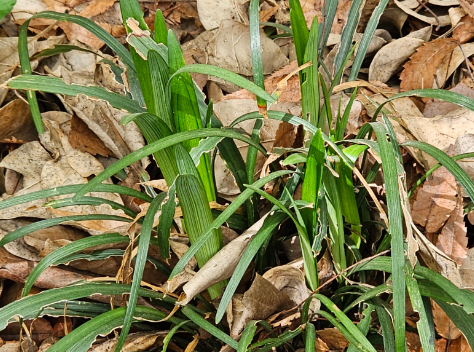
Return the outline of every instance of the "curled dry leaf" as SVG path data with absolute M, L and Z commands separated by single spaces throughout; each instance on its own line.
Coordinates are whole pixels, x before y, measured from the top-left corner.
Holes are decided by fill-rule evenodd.
M 463 23 L 461 24 L 454 29 L 452 37 L 457 40 L 462 44 L 467 43 L 470 39 L 474 38 L 474 18 L 468 15 L 463 16 L 460 20 L 458 21 Z
M 406 90 L 420 89 L 427 88 L 431 88 L 435 79 L 435 75 L 438 68 L 445 58 L 452 53 L 454 49 L 458 44 L 456 40 L 452 38 L 443 38 L 429 42 L 418 48 L 417 52 L 411 56 L 409 61 L 405 64 L 404 69 L 400 77 L 401 81 L 400 88 Z
M 291 300 L 297 305 L 298 305 L 305 301 L 313 292 L 307 288 L 305 278 L 303 272 L 290 265 L 281 265 L 273 268 L 264 273 L 262 277 L 266 279 L 271 283 L 279 290 L 286 293 Z M 317 299 L 312 299 L 310 307 L 311 311 L 319 310 L 321 304 Z
M 466 59 L 474 55 L 474 43 L 468 43 L 462 45 L 458 44 L 451 53 L 446 56 L 445 57 L 440 65 L 436 70 L 435 75 L 436 79 L 433 83 L 432 88 L 438 88 L 443 87 L 447 82 L 449 78 L 460 65 L 466 63 Z
M 292 308 L 296 305 L 290 299 L 286 293 L 279 290 L 267 280 L 258 274 L 256 276 L 249 290 L 245 292 L 241 299 L 241 305 L 239 305 L 242 310 L 241 312 L 233 312 L 233 321 L 229 324 L 231 327 L 231 336 L 238 336 L 244 328 L 248 321 L 253 320 L 266 319 L 273 313 Z M 236 303 L 233 299 L 231 309 L 234 311 L 233 305 Z
M 262 226 L 266 216 L 265 216 L 253 225 L 241 235 L 225 246 L 202 267 L 196 274 L 183 288 L 183 290 L 186 295 L 185 299 L 179 302 L 180 305 L 185 305 L 191 301 L 196 295 L 215 284 L 226 279 L 231 277 L 244 252 L 251 240 Z
M 343 335 L 337 328 L 324 328 L 326 329 L 316 331 L 316 334 L 331 350 L 342 351 L 347 347 L 348 343 L 347 339 Z
M 210 30 L 218 28 L 223 20 L 231 20 L 240 22 L 248 25 L 248 5 L 238 0 L 197 0 L 197 9 L 199 14 L 199 18 L 203 26 L 206 30 Z
M 445 223 L 450 217 L 456 207 L 457 201 L 457 187 L 455 178 L 445 167 L 441 167 L 433 173 L 418 191 L 417 195 L 412 207 L 412 216 L 415 223 L 425 228 L 427 233 L 436 233 Z
M 238 22 L 225 19 L 222 23 L 215 37 L 209 43 L 207 47 L 207 51 L 209 58 L 209 63 L 218 66 L 225 68 L 237 73 L 247 76 L 252 76 L 253 73 L 250 46 L 250 32 L 249 27 Z M 263 74 L 270 74 L 282 67 L 288 64 L 288 59 L 281 51 L 280 47 L 276 44 L 264 34 L 261 29 L 260 36 L 263 70 Z

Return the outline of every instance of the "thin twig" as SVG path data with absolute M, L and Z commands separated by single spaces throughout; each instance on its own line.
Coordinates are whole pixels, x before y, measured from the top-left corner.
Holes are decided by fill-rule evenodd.
M 438 26 L 437 25 L 436 31 L 438 31 L 439 30 L 441 26 L 440 27 L 440 22 L 438 18 L 434 12 L 425 5 L 422 1 L 418 0 L 416 1 L 424 8 L 434 17 L 437 22 Z

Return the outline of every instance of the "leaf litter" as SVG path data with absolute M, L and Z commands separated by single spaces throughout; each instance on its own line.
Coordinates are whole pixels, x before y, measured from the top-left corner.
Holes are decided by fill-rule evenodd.
M 5 171 L 2 200 L 40 190 L 72 184 L 84 184 L 116 160 L 145 145 L 145 140 L 135 124 L 121 125 L 120 120 L 125 113 L 104 102 L 81 95 L 70 97 L 46 95 L 41 97 L 45 133 L 37 137 L 24 95 L 1 86 L 0 91 L 0 144 L 4 150 L 0 165 Z M 406 0 L 389 5 L 381 17 L 381 27 L 373 38 L 358 81 L 361 86 L 350 113 L 346 135 L 356 135 L 363 121 L 370 119 L 379 103 L 401 91 L 424 88 L 443 88 L 472 98 L 474 45 L 473 10 L 467 2 L 430 0 L 424 4 Z M 419 256 L 427 265 L 461 287 L 473 288 L 474 253 L 470 241 L 471 231 L 464 221 L 465 192 L 450 173 L 443 166 L 432 173 L 411 199 L 414 236 L 420 247 Z M 187 63 L 210 63 L 248 77 L 252 76 L 247 3 L 231 0 L 213 1 L 199 0 L 195 3 L 179 2 L 139 3 L 149 12 L 144 21 L 153 26 L 155 10 L 163 11 L 169 28 L 179 34 Z M 37 19 L 30 23 L 31 34 L 40 34 L 28 43 L 30 57 L 66 42 L 99 53 L 68 52 L 34 60 L 31 65 L 37 72 L 61 77 L 68 84 L 96 85 L 124 95 L 126 89 L 110 66 L 102 58 L 117 63 L 101 40 L 74 24 Z M 472 152 L 472 112 L 456 105 L 435 100 L 404 97 L 386 106 L 399 142 L 415 140 L 429 143 L 446 152 L 454 149 L 454 155 Z M 231 337 L 239 337 L 248 321 L 263 319 L 302 304 L 310 295 L 302 270 L 292 264 L 275 265 L 246 279 L 240 292 L 235 294 L 227 308 L 227 321 Z M 2 259 L 0 277 L 7 282 L 16 282 L 20 287 L 36 263 L 56 249 L 91 235 L 114 232 L 130 235 L 129 227 L 118 221 L 96 220 L 85 222 L 72 222 L 34 232 L 1 248 Z M 18 37 L 7 33 L 35 13 L 45 10 L 74 13 L 89 18 L 124 43 L 125 31 L 120 17 L 119 4 L 114 0 L 86 2 L 82 1 L 18 0 L 11 15 L 1 23 L 0 83 L 18 75 Z M 170 293 L 183 291 L 186 295 L 181 305 L 187 304 L 213 284 L 231 277 L 242 254 L 263 223 L 265 216 L 259 222 L 231 234 L 232 240 L 199 271 L 194 259 L 171 281 L 155 278 L 154 282 Z M 0 211 L 2 237 L 15 229 L 38 220 L 76 214 L 105 214 L 125 216 L 124 212 L 105 205 L 76 205 L 58 209 L 44 207 L 45 202 L 67 197 L 60 196 L 33 201 Z M 257 110 L 255 96 L 212 76 L 192 74 L 195 81 L 214 100 L 214 112 L 225 127 L 240 115 Z M 291 148 L 304 148 L 298 129 L 285 122 L 265 120 L 259 138 L 270 156 L 267 160 L 259 153 L 254 174 L 255 180 L 268 174 L 270 166 L 282 168 L 282 163 L 271 163 Z M 115 276 L 121 264 L 118 256 L 87 263 L 83 261 L 46 269 L 35 284 L 38 288 L 49 289 L 100 276 Z M 285 38 L 272 39 L 261 29 L 260 35 L 266 92 L 272 93 L 280 81 L 297 68 L 294 44 Z M 436 332 L 436 351 L 469 351 L 467 340 L 433 300 L 433 316 Z M 124 170 L 126 178 L 121 180 L 138 189 L 148 185 L 163 191 L 169 190 L 157 171 L 149 168 L 150 160 L 146 158 Z M 324 58 L 331 74 L 352 1 L 339 1 Z M 292 75 L 278 101 L 270 109 L 298 116 L 302 113 L 299 75 Z M 214 166 L 217 191 L 227 201 L 242 193 L 218 152 Z M 123 350 L 148 350 L 163 344 L 167 331 L 130 333 Z M 288 25 L 290 17 L 288 2 L 268 0 L 261 3 L 260 21 Z M 344 350 L 348 342 L 337 328 L 323 328 L 316 332 L 316 348 L 321 351 Z M 173 256 L 166 265 L 173 266 L 189 248 L 180 225 L 169 239 Z M 404 159 L 427 170 L 437 163 L 433 158 L 412 148 L 404 148 Z M 47 324 L 37 328 L 42 337 L 33 336 L 34 342 L 42 351 L 55 342 L 49 318 L 38 318 Z M 316 14 L 321 22 L 325 5 L 323 1 L 300 1 L 308 27 Z M 359 42 L 375 3 L 368 1 L 361 8 L 362 15 L 354 41 Z M 350 96 L 342 90 L 331 97 L 331 111 L 335 115 L 346 106 Z M 99 338 L 89 351 L 109 351 L 116 345 L 118 337 Z M 407 344 L 409 352 L 421 350 L 418 335 L 407 331 Z M 124 204 L 120 195 L 92 192 L 92 196 Z M 0 350 L 20 351 L 20 341 L 9 341 L 0 343 Z M 474 173 L 471 159 L 457 161 L 472 179 Z M 254 120 L 235 126 L 251 134 Z M 237 146 L 245 161 L 248 146 L 237 141 Z M 312 300 L 311 312 L 321 309 L 318 301 Z M 146 182 L 139 177 L 147 171 L 153 180 Z M 161 256 L 150 249 L 150 255 L 160 262 Z M 11 325 L 20 340 L 19 327 Z M 182 224 L 178 211 L 174 222 Z M 262 215 L 268 214 L 268 208 L 261 207 Z M 350 69 L 354 55 L 345 68 Z M 328 269 L 330 278 L 336 274 Z

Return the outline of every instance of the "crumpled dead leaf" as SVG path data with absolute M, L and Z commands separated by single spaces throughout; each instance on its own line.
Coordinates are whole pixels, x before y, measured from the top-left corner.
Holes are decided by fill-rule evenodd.
M 37 140 L 38 138 L 37 132 L 33 122 L 28 104 L 24 101 L 20 99 L 16 99 L 11 101 L 0 109 L 0 114 L 1 118 L 0 123 L 0 141 L 14 137 L 18 140 L 26 142 Z
M 433 319 L 435 324 L 436 332 L 443 337 L 448 339 L 453 340 L 461 336 L 461 332 L 455 325 L 438 304 L 432 300 L 431 303 L 432 303 Z
M 168 332 L 166 331 L 144 331 L 142 332 L 132 333 L 128 335 L 123 346 L 121 350 L 123 352 L 133 352 L 146 351 L 153 346 L 161 346 L 164 338 Z M 101 343 L 92 347 L 88 352 L 106 352 L 113 351 L 118 341 L 118 337 L 109 340 Z
M 229 324 L 231 327 L 231 336 L 237 336 L 243 329 L 248 321 L 255 319 L 265 319 L 273 313 L 292 308 L 295 304 L 290 299 L 286 293 L 279 290 L 267 280 L 256 273 L 256 276 L 250 288 L 242 295 L 240 308 L 242 312 L 232 312 L 233 320 Z M 234 306 L 236 303 L 233 299 L 227 310 L 234 310 Z M 241 297 L 237 295 L 238 299 Z

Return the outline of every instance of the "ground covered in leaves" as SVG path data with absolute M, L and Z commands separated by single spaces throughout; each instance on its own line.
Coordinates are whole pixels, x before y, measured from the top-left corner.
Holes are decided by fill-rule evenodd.
M 145 145 L 145 139 L 135 124 L 121 125 L 125 113 L 100 100 L 78 95 L 74 97 L 40 92 L 38 97 L 46 132 L 38 137 L 24 92 L 8 89 L 4 83 L 19 74 L 18 38 L 20 25 L 34 14 L 47 10 L 76 14 L 91 19 L 124 44 L 128 42 L 117 0 L 18 0 L 12 10 L 0 23 L 0 135 L 1 160 L 0 187 L 2 200 L 47 188 L 85 183 L 114 162 Z M 371 42 L 357 80 L 336 86 L 331 101 L 332 110 L 344 109 L 350 100 L 346 89 L 358 86 L 357 96 L 351 108 L 345 135 L 355 137 L 363 123 L 371 120 L 377 104 L 402 91 L 425 88 L 450 90 L 474 99 L 474 6 L 464 0 L 392 0 L 384 11 Z M 474 289 L 474 212 L 465 211 L 466 200 L 464 190 L 444 167 L 439 167 L 410 195 L 411 216 L 418 230 L 413 235 L 421 257 L 429 268 L 435 268 L 458 287 Z M 159 1 L 140 0 L 147 24 L 153 29 L 156 10 L 162 10 L 167 25 L 181 42 L 186 64 L 205 63 L 225 68 L 249 78 L 252 74 L 248 12 L 248 3 L 235 0 Z M 289 231 L 287 239 L 275 244 L 275 265 L 254 276 L 252 266 L 244 277 L 227 311 L 226 323 L 233 338 L 239 336 L 249 320 L 265 319 L 275 332 L 292 329 L 301 315 L 295 306 L 302 304 L 312 292 L 306 286 L 298 238 Z M 28 48 L 34 72 L 59 77 L 69 84 L 94 85 L 123 95 L 125 83 L 112 69 L 119 61 L 101 40 L 76 24 L 36 18 L 30 22 Z M 474 151 L 474 112 L 436 99 L 404 97 L 386 105 L 398 141 L 419 140 L 431 144 L 453 156 Z M 18 299 L 26 279 L 37 262 L 58 248 L 86 237 L 109 232 L 131 234 L 137 224 L 111 220 L 88 220 L 58 225 L 31 233 L 0 248 L 0 308 Z M 71 259 L 66 265 L 51 266 L 38 278 L 30 294 L 65 286 L 78 281 L 105 279 L 125 283 L 131 282 L 133 246 L 129 242 L 93 248 L 103 257 Z M 293 38 L 269 24 L 262 27 L 261 46 L 266 91 L 281 89 L 281 96 L 271 109 L 299 116 L 302 112 L 300 82 Z M 192 259 L 180 274 L 167 282 L 167 274 L 189 247 L 189 239 L 176 231 L 170 238 L 172 257 L 166 262 L 162 260 L 159 249 L 151 244 L 143 279 L 145 286 L 178 298 L 183 291 L 187 296 L 181 303 L 186 304 L 207 287 L 206 273 L 195 274 L 197 262 Z M 80 316 L 60 316 L 25 321 L 23 327 L 13 322 L 0 332 L 0 352 L 25 350 L 42 352 L 85 321 Z M 0 211 L 0 238 L 17 229 L 43 219 L 72 215 L 101 214 L 124 216 L 124 210 L 112 208 L 106 204 L 56 208 L 39 199 Z M 240 116 L 258 110 L 254 95 L 216 77 L 193 73 L 192 77 L 213 105 L 214 112 L 225 127 Z M 301 128 L 268 118 L 260 132 L 260 141 L 270 155 L 267 159 L 258 153 L 256 179 L 269 175 L 271 164 L 285 154 L 285 148 L 303 148 L 304 138 Z M 159 169 L 151 158 L 145 158 L 112 179 L 114 183 L 137 189 L 144 186 L 152 187 L 158 192 L 169 190 Z M 436 334 L 436 352 L 471 352 L 466 339 L 433 300 L 432 305 Z M 233 270 L 248 242 L 262 223 L 257 221 L 254 228 L 237 230 L 222 225 L 224 245 L 238 238 L 214 264 L 223 271 Z M 224 161 L 217 155 L 215 162 L 215 178 L 219 199 L 210 206 L 220 212 L 241 192 Z M 334 62 L 352 1 L 340 0 L 323 59 L 328 72 L 334 72 Z M 417 149 L 405 148 L 402 152 L 409 190 L 438 161 Z M 158 351 L 168 331 L 135 328 L 126 341 L 124 351 Z M 259 21 L 290 25 L 288 1 L 266 0 L 260 3 Z M 337 328 L 317 329 L 316 351 L 343 351 L 348 343 Z M 387 221 L 384 181 L 380 174 L 370 186 L 382 208 L 373 207 L 372 220 L 382 224 Z M 336 274 L 330 256 L 325 254 L 319 261 L 319 277 L 323 293 L 330 291 Z M 418 314 L 408 304 L 405 322 L 414 329 L 405 333 L 409 352 L 421 351 L 420 337 L 415 332 Z M 110 193 L 91 194 L 122 204 L 143 216 L 147 210 L 139 199 Z M 362 9 L 354 41 L 359 41 L 378 1 L 367 0 Z M 316 14 L 321 19 L 324 0 L 301 0 L 308 27 Z M 90 351 L 111 351 L 117 338 L 113 333 L 97 339 Z M 474 160 L 464 159 L 458 163 L 473 179 Z M 142 183 L 136 170 L 147 170 L 152 181 Z M 251 135 L 254 121 L 245 121 L 237 125 Z M 373 226 L 371 236 L 379 240 L 384 226 Z M 374 276 L 367 281 L 372 285 L 383 283 L 386 278 Z M 176 227 L 181 228 L 181 208 L 175 210 Z M 237 141 L 240 152 L 245 156 L 249 145 Z M 111 297 L 97 295 L 96 301 L 110 303 Z M 346 65 L 346 82 L 355 52 Z M 125 304 L 126 297 L 114 297 L 117 305 Z M 263 216 L 271 209 L 261 199 Z M 371 164 L 379 161 L 377 155 L 368 153 Z M 273 193 L 275 184 L 265 186 L 266 193 Z M 177 351 L 185 350 L 172 343 L 167 348 Z M 261 340 L 269 335 L 261 328 Z M 198 339 L 208 338 L 204 330 Z M 292 167 L 276 163 L 278 168 Z M 203 301 L 210 300 L 203 292 Z

